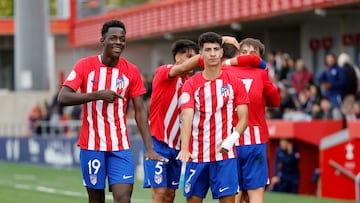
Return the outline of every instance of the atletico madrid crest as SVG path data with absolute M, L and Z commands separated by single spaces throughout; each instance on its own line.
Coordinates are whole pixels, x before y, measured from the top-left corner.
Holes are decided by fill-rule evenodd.
M 97 175 L 95 174 L 89 174 L 90 181 L 94 186 L 97 182 Z
M 224 97 L 228 97 L 230 94 L 230 90 L 229 86 L 222 86 L 221 89 L 221 95 Z
M 117 78 L 116 80 L 116 84 L 117 92 L 120 93 L 122 92 L 122 88 L 123 89 L 125 84 L 123 83 L 125 83 L 123 78 Z
M 185 193 L 189 193 L 191 188 L 191 184 L 190 183 L 186 183 L 185 186 L 185 190 L 184 188 Z
M 162 175 L 155 175 L 154 179 L 155 183 L 159 184 L 162 183 L 163 179 L 162 180 Z

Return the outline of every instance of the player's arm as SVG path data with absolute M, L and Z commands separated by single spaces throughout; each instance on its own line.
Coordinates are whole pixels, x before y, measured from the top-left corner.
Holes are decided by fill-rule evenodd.
M 246 104 L 240 104 L 242 105 L 238 105 L 236 109 L 237 109 L 238 122 L 236 126 L 235 127 L 235 131 L 239 133 L 240 135 L 243 134 L 248 125 L 248 105 Z
M 239 139 L 240 135 L 244 132 L 248 125 L 248 105 L 246 104 L 241 104 L 236 107 L 236 110 L 238 118 L 238 122 L 236 125 L 234 130 L 231 135 L 227 136 L 223 142 L 222 141 L 221 146 L 219 150 L 217 150 L 221 153 L 226 153 L 234 146 L 235 142 Z
M 279 89 L 269 80 L 267 71 L 264 71 L 263 75 L 262 73 L 264 86 L 263 93 L 263 94 L 266 104 L 266 106 L 271 107 L 279 107 L 280 105 L 281 100 L 280 98 Z
M 266 69 L 266 61 L 262 59 L 258 56 L 254 54 L 251 54 L 247 55 L 239 55 L 230 59 L 225 60 L 224 65 L 241 66 L 246 66 L 255 67 L 263 69 Z
M 170 78 L 185 74 L 186 74 L 190 71 L 194 69 L 198 66 L 198 62 L 200 55 L 196 55 L 188 59 L 181 64 L 177 64 L 172 67 L 169 73 L 169 76 Z
M 115 101 L 115 99 L 124 99 L 122 96 L 111 90 L 102 90 L 94 92 L 88 93 L 77 93 L 71 88 L 65 85 L 61 88 L 61 89 L 58 95 L 58 101 L 60 105 L 68 106 L 71 105 L 77 105 L 82 104 L 96 100 L 103 100 L 107 102 L 111 103 Z
M 137 96 L 132 99 L 134 105 L 135 113 L 135 119 L 141 135 L 145 146 L 146 154 L 145 152 L 145 157 L 146 159 L 162 161 L 169 161 L 165 158 L 160 156 L 154 151 L 154 147 L 152 143 L 150 132 L 147 115 L 144 106 L 142 95 L 138 96 Z
M 181 111 L 181 148 L 179 153 L 176 159 L 180 160 L 183 162 L 184 162 L 188 161 L 191 156 L 190 152 L 189 151 L 189 145 L 191 133 L 192 123 L 193 118 L 194 114 L 194 109 L 190 108 L 186 108 Z

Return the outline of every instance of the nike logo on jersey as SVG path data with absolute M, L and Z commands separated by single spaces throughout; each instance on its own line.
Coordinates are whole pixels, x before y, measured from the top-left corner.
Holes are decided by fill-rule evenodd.
M 130 176 L 123 175 L 123 179 L 128 179 L 134 177 L 130 175 Z
M 221 193 L 224 192 L 224 191 L 229 189 L 229 187 L 224 187 L 226 188 L 219 188 L 219 192 Z
M 179 182 L 172 181 L 172 185 L 179 185 Z

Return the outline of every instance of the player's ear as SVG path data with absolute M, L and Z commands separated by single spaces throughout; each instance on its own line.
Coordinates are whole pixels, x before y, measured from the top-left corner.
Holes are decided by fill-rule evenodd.
M 100 43 L 103 43 L 105 40 L 106 39 L 102 36 L 100 39 Z

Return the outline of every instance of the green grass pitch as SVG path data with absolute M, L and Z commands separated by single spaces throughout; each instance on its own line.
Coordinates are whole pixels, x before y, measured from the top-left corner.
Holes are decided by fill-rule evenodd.
M 72 203 L 87 202 L 87 195 L 82 183 L 81 175 L 79 169 L 60 169 L 43 166 L 39 166 L 23 164 L 5 163 L 0 161 L 0 203 L 21 203 L 25 202 L 48 203 L 64 203 L 62 202 Z M 329 199 L 325 199 L 298 195 L 292 195 L 271 193 L 267 192 L 265 196 L 265 202 L 268 203 L 289 203 L 287 202 L 296 203 L 311 202 L 312 203 L 349 203 L 352 201 L 345 201 Z M 132 203 L 151 203 L 151 193 L 149 189 L 143 189 L 141 180 L 135 183 L 132 199 Z M 180 191 L 182 190 L 178 190 L 175 202 L 177 203 L 186 202 Z M 214 203 L 219 201 L 212 200 L 209 192 L 207 197 L 204 203 Z M 112 203 L 111 193 L 106 192 L 107 203 Z

